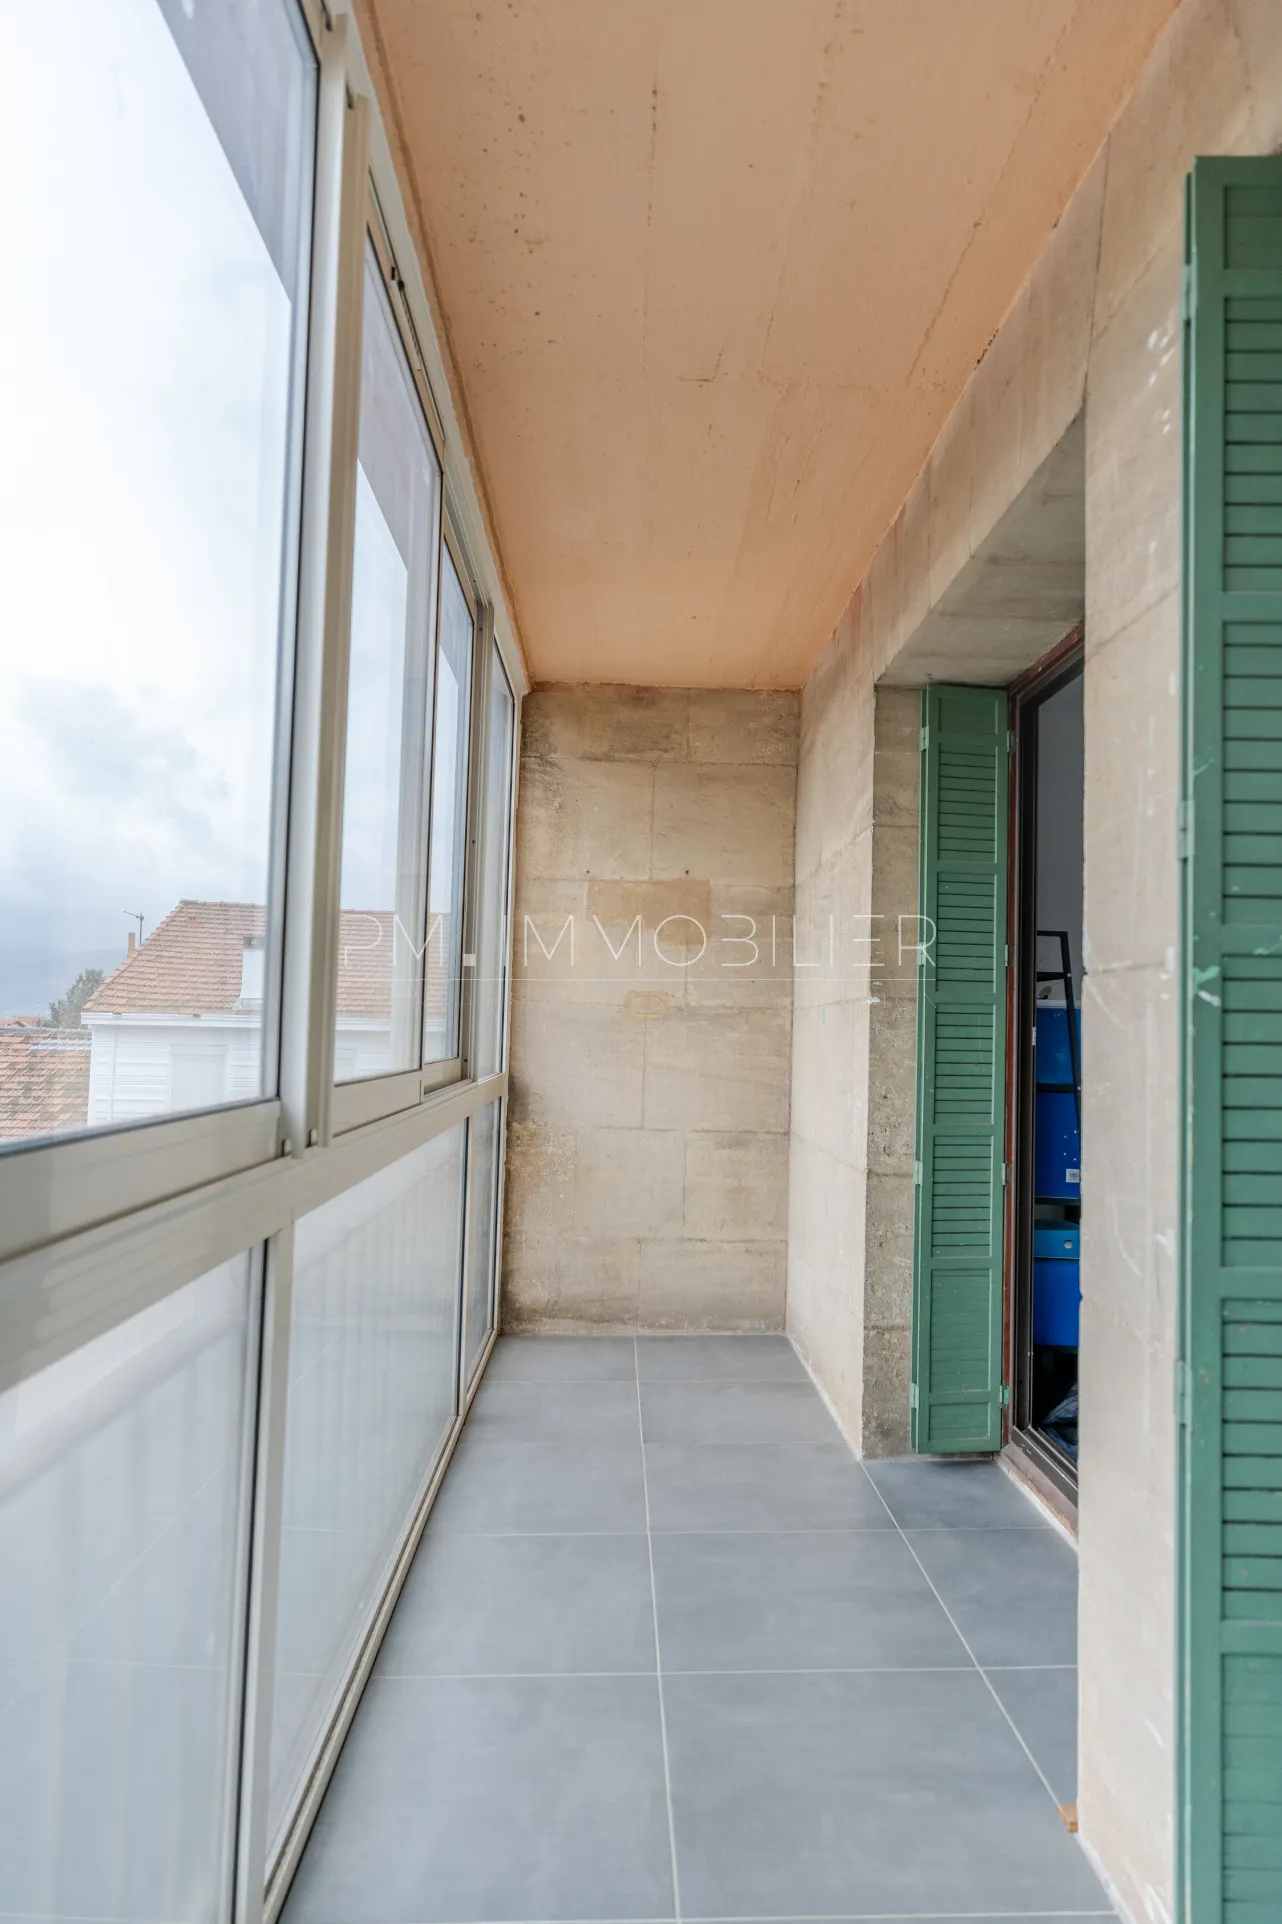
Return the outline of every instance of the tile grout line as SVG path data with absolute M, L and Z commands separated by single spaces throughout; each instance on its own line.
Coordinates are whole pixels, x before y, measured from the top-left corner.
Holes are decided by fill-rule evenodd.
M 792 1536 L 859 1537 L 867 1535 L 886 1536 L 897 1534 L 894 1524 L 877 1522 L 844 1526 L 801 1526 L 772 1528 L 760 1525 L 748 1528 L 681 1526 L 654 1529 L 652 1534 L 665 1536 Z M 540 1530 L 468 1530 L 456 1525 L 437 1530 L 437 1538 L 497 1539 L 584 1538 L 631 1538 L 647 1534 L 642 1530 L 586 1530 L 582 1529 Z M 938 1527 L 915 1530 L 916 1535 L 946 1534 L 957 1535 L 1031 1534 L 1019 1526 L 1014 1531 L 990 1530 L 976 1526 L 962 1533 Z M 1009 1667 L 1044 1668 L 1077 1667 L 1073 1665 L 1006 1666 Z
M 641 1454 L 648 1565 L 651 1591 L 655 1668 L 626 1672 L 560 1673 L 563 1676 L 599 1675 L 599 1676 L 655 1677 L 659 1711 L 672 1878 L 674 1924 L 1033 1924 L 1034 1919 L 1079 1924 L 1116 1917 L 1113 1909 L 1002 1912 L 931 1911 L 895 1912 L 881 1909 L 877 1914 L 849 1912 L 814 1914 L 732 1916 L 683 1913 L 677 1858 L 673 1782 L 657 1607 L 657 1567 L 653 1548 L 653 1537 L 713 1537 L 800 1536 L 805 1535 L 856 1539 L 863 1535 L 899 1536 L 956 1636 L 963 1655 L 953 1665 L 789 1667 L 764 1673 L 773 1675 L 878 1674 L 881 1670 L 963 1676 L 968 1667 L 979 1675 L 1018 1744 L 1053 1803 L 1058 1801 L 1045 1774 L 1003 1702 L 992 1679 L 1008 1671 L 1076 1671 L 1076 1664 L 982 1665 L 885 1496 L 863 1463 L 854 1460 L 864 1482 L 872 1486 L 885 1522 L 826 1529 L 758 1530 L 655 1529 L 648 1492 L 648 1446 L 644 1435 L 644 1388 L 651 1387 L 649 1378 L 641 1379 L 639 1339 L 632 1335 L 638 1437 Z M 640 1531 L 477 1532 L 478 1536 L 497 1535 L 558 1537 L 576 1536 L 635 1537 Z M 973 1533 L 1019 1535 L 1044 1526 L 1039 1522 L 972 1526 Z M 737 1671 L 668 1669 L 667 1676 L 757 1676 L 763 1674 L 759 1666 Z M 666 1389 L 670 1385 L 692 1392 L 710 1386 L 697 1378 L 659 1379 L 657 1388 Z M 804 1448 L 815 1440 L 806 1438 L 768 1438 L 767 1445 L 785 1449 L 799 1443 Z M 684 1453 L 703 1454 L 699 1444 L 678 1438 Z M 557 1673 L 511 1673 L 516 1678 L 554 1677 Z M 767 1387 L 756 1379 L 732 1379 L 746 1387 Z M 738 1439 L 746 1448 L 761 1449 L 761 1439 Z M 628 1920 L 628 1924 L 663 1924 L 662 1919 Z M 957 1534 L 958 1525 L 939 1524 L 933 1528 Z M 584 1386 L 604 1386 L 611 1378 L 591 1379 Z M 561 1444 L 573 1444 L 572 1437 L 554 1440 Z M 479 1677 L 509 1673 L 469 1673 Z
M 869 1477 L 896 1529 L 974 1667 L 1032 1766 L 1058 1813 L 1060 1802 L 1040 1766 L 1002 1701 L 985 1669 L 979 1662 L 971 1646 L 948 1608 L 912 1544 L 876 1483 Z
M 956 1676 L 973 1665 L 973 1659 L 948 1665 L 786 1666 L 729 1667 L 712 1669 L 668 1668 L 668 1677 L 839 1676 L 922 1675 Z M 430 1682 L 495 1681 L 552 1682 L 582 1678 L 609 1679 L 653 1678 L 658 1670 L 646 1669 L 624 1670 L 523 1670 L 503 1672 L 469 1672 L 447 1673 L 429 1671 L 385 1670 L 380 1673 L 381 1682 Z M 991 1666 L 992 1674 L 1075 1670 L 1076 1666 Z M 285 1673 L 305 1676 L 312 1673 Z
M 828 1434 L 761 1437 L 723 1437 L 707 1440 L 683 1436 L 655 1438 L 648 1447 L 681 1451 L 709 1449 L 784 1450 L 796 1449 L 827 1450 L 863 1466 L 839 1431 L 835 1437 Z M 491 1417 L 471 1432 L 477 1443 L 521 1449 L 567 1449 L 581 1441 L 582 1431 L 529 1437 L 520 1433 L 519 1425 Z M 650 1389 L 789 1388 L 814 1389 L 811 1384 L 798 1384 L 791 1379 L 664 1379 L 642 1379 Z M 934 1524 L 919 1526 L 925 1532 L 1030 1534 L 1052 1527 L 1043 1519 L 1034 1518 L 1025 1523 L 989 1523 L 974 1525 Z M 499 1389 L 545 1387 L 566 1391 L 584 1388 L 625 1388 L 625 1379 L 560 1379 L 552 1377 L 500 1381 Z M 605 1438 L 606 1446 L 620 1446 L 627 1440 L 619 1435 Z
M 646 1538 L 650 1578 L 657 1686 L 673 1893 L 673 1907 L 676 1924 L 681 1924 L 682 1917 L 671 1780 L 671 1775 L 661 1654 L 655 1573 L 646 1464 L 639 1354 L 635 1334 L 632 1338 L 637 1405 L 638 1439 L 641 1461 L 646 1527 Z
M 1099 1919 L 1116 1920 L 1117 1914 L 1114 1910 L 1033 1912 L 1022 1910 L 1018 1912 L 923 1912 L 899 1913 L 882 1911 L 875 1913 L 776 1914 L 733 1917 L 702 1915 L 685 1920 L 683 1924 L 1082 1924 Z M 593 1919 L 590 1924 L 673 1924 L 671 1919 L 630 1917 L 618 1919 Z M 566 1920 L 539 1919 L 519 1920 L 515 1924 L 567 1924 Z M 48 1915 L 37 1918 L 37 1924 L 65 1924 L 64 1920 Z M 513 1920 L 486 1920 L 484 1924 L 513 1924 Z M 128 1920 L 107 1920 L 107 1924 L 128 1924 Z M 0 1912 L 0 1919 L 18 1915 Z M 416 1924 L 429 1924 L 425 1919 Z

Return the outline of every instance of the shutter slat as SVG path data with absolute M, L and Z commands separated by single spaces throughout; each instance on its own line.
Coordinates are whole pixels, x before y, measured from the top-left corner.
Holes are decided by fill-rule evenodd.
M 1261 445 L 1239 445 L 1225 448 L 1225 471 L 1229 474 L 1282 474 L 1282 446 L 1265 444 Z
M 1184 965 L 1186 1200 L 1181 1258 L 1184 1341 L 1192 1394 L 1191 1425 L 1182 1432 L 1183 1696 L 1180 1753 L 1186 1917 L 1230 1924 L 1276 1924 L 1282 1917 L 1282 1277 L 1282 160 L 1197 160 L 1190 185 L 1188 228 L 1192 293 L 1186 325 L 1185 521 L 1186 782 L 1196 828 L 1185 873 Z M 1251 293 L 1228 292 L 1230 272 L 1249 269 Z
M 917 1397 L 913 1413 L 913 1447 L 923 1453 L 979 1452 L 1000 1448 L 1001 1223 L 1001 1165 L 1005 1067 L 1006 699 L 999 690 L 935 687 L 922 696 L 925 731 L 921 791 L 921 916 L 934 935 L 918 965 L 917 1144 L 922 1177 L 916 1193 L 913 1366 Z
M 1225 505 L 1242 506 L 1256 504 L 1272 506 L 1282 502 L 1282 474 L 1228 474 L 1225 484 Z

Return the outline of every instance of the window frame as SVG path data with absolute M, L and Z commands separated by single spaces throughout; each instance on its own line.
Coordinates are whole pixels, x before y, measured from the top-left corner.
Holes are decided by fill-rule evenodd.
M 430 611 L 430 694 L 424 721 L 424 747 L 419 772 L 423 816 L 424 902 L 426 906 L 427 868 L 430 863 L 430 794 L 436 690 L 435 678 L 440 616 L 440 584 L 446 489 L 445 445 L 439 417 L 427 384 L 422 352 L 404 296 L 404 284 L 391 251 L 381 205 L 372 173 L 366 172 L 365 237 L 367 249 L 377 263 L 396 335 L 439 467 L 437 522 L 434 532 L 435 601 Z M 418 1068 L 410 1067 L 340 1082 L 334 1078 L 332 1044 L 330 1062 L 332 1133 L 342 1133 L 418 1103 L 440 1085 L 438 1080 L 424 1081 Z M 340 761 L 333 774 L 338 797 L 338 861 L 341 881 L 342 822 L 346 768 L 346 701 L 350 655 L 351 579 L 346 589 L 347 631 L 343 645 L 344 675 L 344 725 Z M 350 467 L 351 513 L 354 517 L 357 480 L 360 406 L 360 356 L 356 356 L 356 435 L 350 447 L 343 448 L 341 460 Z M 420 961 L 416 1029 L 418 1055 L 422 1047 L 422 967 Z M 338 941 L 334 945 L 332 995 L 336 1020 Z M 361 278 L 363 315 L 365 255 Z M 335 913 L 341 913 L 336 886 Z
M 470 1043 L 472 1001 L 468 957 L 473 939 L 478 872 L 473 853 L 479 795 L 479 771 L 475 729 L 479 690 L 478 675 L 482 673 L 481 637 L 486 625 L 486 609 L 475 587 L 475 576 L 447 498 L 442 517 L 442 556 L 448 552 L 473 618 L 467 724 L 462 738 L 468 764 L 463 789 L 465 816 L 462 835 L 457 837 L 456 853 L 461 862 L 458 1010 L 458 1050 L 452 1057 L 421 1065 L 425 1084 L 435 1089 L 469 1076 L 473 1053 Z M 434 798 L 436 735 L 433 727 L 429 777 L 429 796 Z M 437 645 L 439 662 L 441 595 L 438 599 Z M 430 931 L 431 913 L 429 901 L 427 926 Z M 429 877 L 432 840 L 429 835 Z
M 1048 1485 L 1071 1522 L 1077 1515 L 1078 1465 L 1033 1423 L 1033 1233 L 1035 1225 L 1034 1167 L 1036 1102 L 1036 1053 L 1028 1038 L 1036 1018 L 1036 917 L 1038 716 L 1044 703 L 1084 673 L 1083 624 L 1077 623 L 1063 639 L 1010 688 L 1010 724 L 1013 737 L 1008 836 L 1010 854 L 1008 900 L 1011 960 L 1007 993 L 1006 1151 L 1010 1173 L 1005 1238 L 1007 1286 L 1006 1317 L 1007 1378 L 1012 1394 L 1004 1416 L 1004 1447 L 1016 1451 Z
M 500 1002 L 500 1031 L 495 1074 L 507 1073 L 510 1018 L 515 871 L 513 826 L 515 818 L 520 748 L 521 699 L 516 691 L 491 622 L 479 642 L 484 653 L 483 682 L 474 703 L 473 720 L 476 732 L 472 746 L 477 788 L 470 805 L 469 854 L 475 873 L 472 895 L 472 920 L 465 932 L 465 944 L 477 960 L 482 889 L 485 881 L 482 858 L 483 812 L 489 773 L 489 704 L 496 666 L 512 702 L 512 726 L 506 765 L 507 831 L 504 841 L 504 876 L 502 893 L 500 946 L 503 959 L 503 986 Z M 478 1011 L 472 1011 L 469 1031 L 469 1066 L 476 1061 Z M 471 1003 L 475 1003 L 476 964 L 467 983 Z
M 0 1262 L 100 1218 L 138 1208 L 204 1181 L 216 1181 L 280 1153 L 284 1042 L 286 898 L 292 794 L 295 691 L 299 665 L 312 396 L 322 150 L 325 21 L 317 0 L 290 0 L 300 41 L 310 46 L 314 61 L 315 117 L 313 130 L 311 219 L 300 263 L 307 304 L 294 314 L 291 331 L 285 498 L 283 503 L 281 587 L 267 845 L 266 937 L 273 966 L 267 974 L 263 1004 L 262 1070 L 266 1092 L 240 1101 L 0 1143 Z
M 461 970 L 459 1054 L 448 1061 L 336 1086 L 333 1080 L 333 1026 L 338 942 L 337 917 L 360 376 L 361 303 L 366 240 L 375 252 L 442 477 L 439 541 L 448 544 L 474 616 L 463 910 L 464 954 L 474 934 L 475 845 L 481 764 L 475 732 L 488 694 L 488 641 L 499 649 L 518 712 L 527 677 L 494 601 L 503 591 L 484 533 L 462 433 L 455 420 L 395 172 L 354 21 L 347 12 L 330 16 L 313 0 L 292 0 L 317 57 L 315 142 L 307 314 L 297 330 L 303 367 L 295 405 L 293 523 L 288 532 L 292 631 L 281 635 L 270 856 L 269 927 L 278 945 L 264 1014 L 276 1093 L 199 1111 L 0 1145 L 0 1264 L 109 1220 L 286 1158 L 323 1150 L 333 1139 L 419 1105 L 470 1074 L 473 1008 L 469 967 Z
M 411 1516 L 361 1656 L 353 1669 L 278 1862 L 268 1865 L 265 1823 L 294 1221 L 495 1102 L 500 1104 L 493 1288 L 501 1271 L 511 985 L 513 849 L 524 673 L 462 423 L 458 417 L 394 161 L 354 19 L 344 1 L 292 0 L 318 58 L 308 312 L 300 324 L 305 377 L 296 404 L 297 508 L 291 539 L 293 630 L 282 636 L 272 823 L 272 898 L 278 919 L 276 1094 L 248 1102 L 0 1147 L 0 1390 L 12 1387 L 232 1256 L 261 1251 L 261 1346 L 254 1428 L 252 1567 L 244 1618 L 245 1677 L 232 1889 L 219 1924 L 274 1924 L 495 1334 L 492 1329 L 467 1398 Z M 514 701 L 506 833 L 506 971 L 500 1070 L 475 1078 L 473 970 L 461 967 L 459 1055 L 450 1062 L 336 1087 L 332 1075 L 364 278 L 367 238 L 375 249 L 442 472 L 439 540 L 447 541 L 474 613 L 463 860 L 462 954 L 474 954 L 490 673 L 500 664 Z

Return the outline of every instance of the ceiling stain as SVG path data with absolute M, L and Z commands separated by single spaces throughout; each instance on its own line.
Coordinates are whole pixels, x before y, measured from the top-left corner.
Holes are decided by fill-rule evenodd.
M 1176 0 L 739 0 L 358 0 L 399 130 L 520 636 L 537 680 L 789 688 L 801 685 L 968 380 L 1125 100 Z

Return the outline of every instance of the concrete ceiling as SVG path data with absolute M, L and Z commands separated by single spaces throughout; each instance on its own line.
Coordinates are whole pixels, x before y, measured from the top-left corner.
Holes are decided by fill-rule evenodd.
M 363 0 L 429 253 L 528 663 L 535 679 L 796 687 L 808 672 L 965 383 L 1111 124 L 1175 0 L 643 0 Z
M 936 680 L 1005 685 L 1058 645 L 1085 613 L 1085 421 L 1081 413 L 960 570 L 880 678 L 885 684 L 913 687 Z

